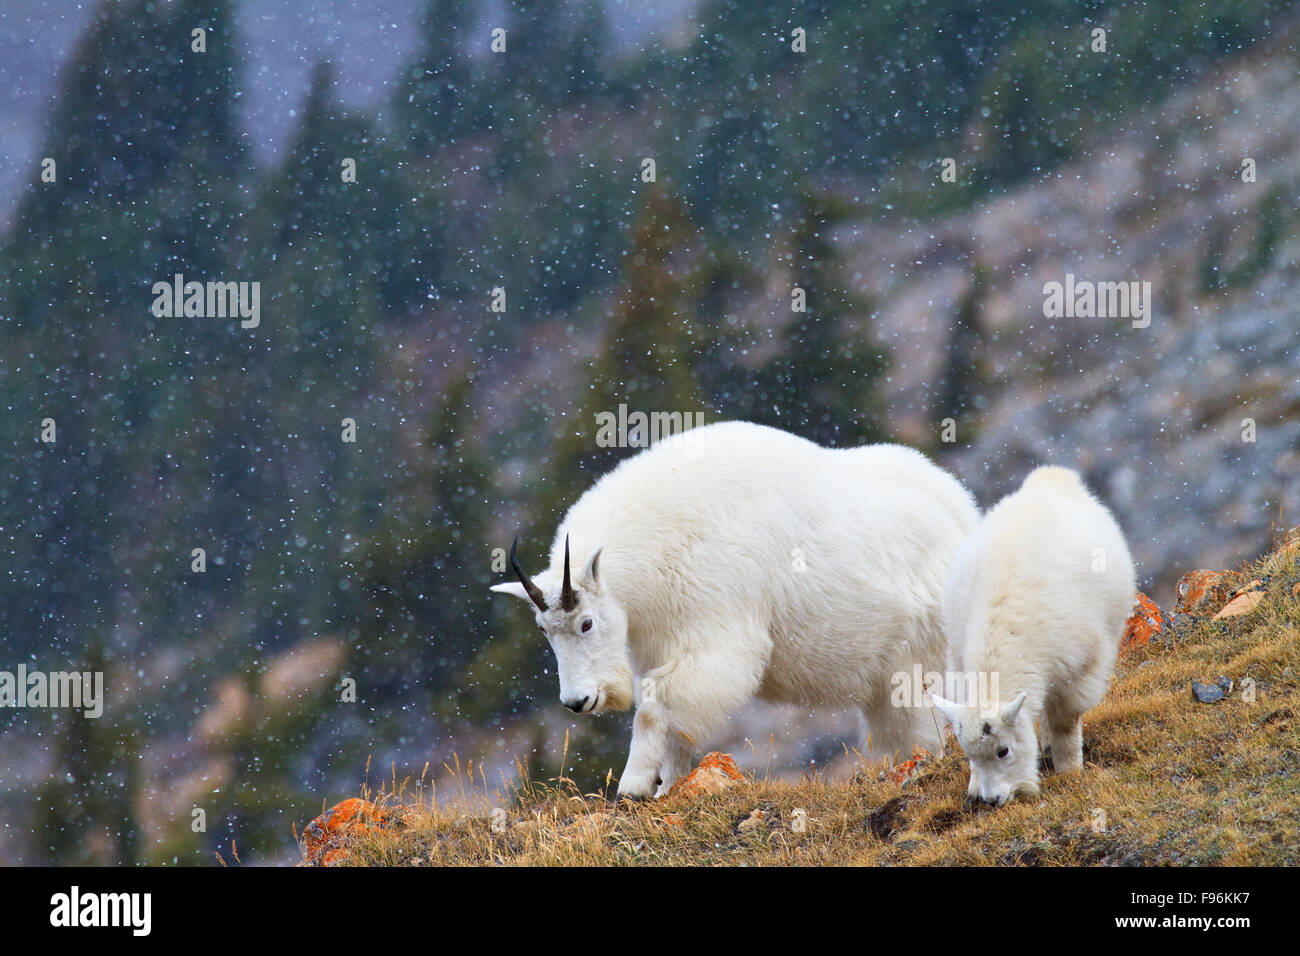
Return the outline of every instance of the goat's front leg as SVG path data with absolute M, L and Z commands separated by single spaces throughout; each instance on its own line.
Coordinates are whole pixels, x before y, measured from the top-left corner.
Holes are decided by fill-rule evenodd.
M 620 796 L 643 798 L 663 796 L 677 780 L 691 769 L 691 749 L 688 741 L 674 725 L 671 711 L 658 701 L 643 699 L 637 710 L 633 724 L 633 735 L 627 763 L 619 782 L 618 792 Z
M 627 763 L 619 780 L 618 795 L 639 799 L 647 799 L 657 795 L 661 782 L 660 772 L 669 751 L 668 732 L 661 706 L 655 702 L 643 702 L 638 706 L 633 723 L 633 734 Z
M 619 784 L 619 794 L 636 797 L 663 796 L 677 780 L 691 769 L 691 754 L 696 748 L 704 747 L 721 723 L 756 693 L 770 646 L 760 634 L 710 643 L 702 638 L 681 641 L 693 650 L 648 673 L 642 683 L 627 766 Z

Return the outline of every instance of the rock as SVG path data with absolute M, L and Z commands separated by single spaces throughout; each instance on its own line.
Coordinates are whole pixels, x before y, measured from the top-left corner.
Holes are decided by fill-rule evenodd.
M 232 676 L 222 679 L 216 689 L 214 702 L 206 708 L 195 723 L 194 732 L 205 744 L 219 743 L 248 728 L 252 722 L 255 708 L 252 696 L 241 678 Z
M 347 862 L 347 843 L 356 836 L 377 829 L 386 829 L 400 824 L 400 815 L 395 811 L 359 798 L 351 798 L 334 806 L 313 820 L 304 830 L 302 840 L 303 859 L 300 866 L 329 866 Z
M 1119 652 L 1122 655 L 1146 646 L 1153 637 L 1157 637 L 1165 631 L 1165 620 L 1159 607 L 1144 593 L 1139 592 L 1136 597 L 1133 611 L 1126 624 Z
M 880 807 L 868 814 L 863 825 L 865 830 L 880 840 L 888 840 L 900 827 L 900 820 L 902 812 L 908 801 L 907 797 L 902 796 L 893 798 Z
M 737 826 L 738 832 L 746 832 L 761 827 L 766 827 L 766 818 L 765 813 L 762 809 L 756 808 L 744 819 Z
M 337 675 L 346 654 L 346 648 L 342 641 L 330 638 L 321 638 L 299 644 L 272 659 L 260 680 L 260 690 L 269 708 L 283 707 L 310 695 L 322 692 L 337 680 Z
M 1213 619 L 1218 620 L 1244 616 L 1255 610 L 1263 598 L 1263 594 L 1259 592 L 1250 592 L 1233 599 L 1216 614 Z
M 931 759 L 931 755 L 927 750 L 915 745 L 912 752 L 912 758 L 894 767 L 888 777 L 901 786 L 905 786 L 917 778 L 924 772 L 923 768 Z
M 672 797 L 694 798 L 719 792 L 745 780 L 732 756 L 718 752 L 711 752 L 702 759 L 699 765 L 670 789 L 667 796 Z
M 1220 608 L 1226 601 L 1232 587 L 1232 576 L 1228 571 L 1196 570 L 1183 575 L 1176 587 L 1177 602 L 1173 614 L 1209 614 Z
M 1235 591 L 1228 601 L 1212 619 L 1217 620 L 1243 616 L 1253 612 L 1263 599 L 1265 594 L 1264 584 L 1263 580 L 1255 580 Z
M 202 759 L 202 764 L 192 769 L 187 768 L 188 761 L 182 763 L 175 774 L 161 774 L 156 785 L 147 786 L 137 793 L 134 808 L 137 822 L 143 832 L 162 834 L 173 833 L 178 821 L 183 821 L 185 832 L 189 832 L 192 810 L 197 807 L 212 806 L 237 777 L 234 760 L 225 754 Z
M 1225 697 L 1227 690 L 1231 688 L 1230 680 L 1226 689 L 1223 684 L 1225 678 L 1220 678 L 1218 683 L 1206 684 L 1195 681 L 1190 682 L 1193 696 L 1198 702 L 1209 704 L 1217 703 Z
M 1289 708 L 1282 708 L 1272 712 L 1264 718 L 1261 723 L 1265 726 L 1277 724 L 1279 730 L 1287 730 L 1290 726 L 1289 721 L 1295 716 L 1293 711 Z

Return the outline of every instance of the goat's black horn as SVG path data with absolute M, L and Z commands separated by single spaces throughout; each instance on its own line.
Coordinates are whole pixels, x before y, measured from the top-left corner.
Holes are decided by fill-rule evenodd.
M 569 539 L 566 534 L 564 565 L 564 570 L 561 600 L 563 610 L 570 613 L 576 606 L 576 596 L 572 588 L 570 570 Z
M 517 535 L 512 544 L 510 552 L 510 561 L 513 569 L 530 598 L 539 609 L 543 611 L 547 610 L 547 604 L 541 591 L 532 581 L 519 564 L 516 557 Z

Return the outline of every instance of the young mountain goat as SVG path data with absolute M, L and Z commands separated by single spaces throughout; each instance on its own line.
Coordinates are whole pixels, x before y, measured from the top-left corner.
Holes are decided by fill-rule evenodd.
M 1100 702 L 1108 684 L 1126 620 L 1136 593 L 1134 570 L 1123 535 L 1108 510 L 1091 495 L 1073 470 L 1045 466 L 1031 473 L 1020 488 L 990 510 L 958 552 L 944 596 L 943 619 L 949 643 L 949 673 L 985 675 L 996 699 L 952 701 L 936 695 L 933 701 L 951 723 L 972 768 L 967 796 L 1000 806 L 1018 795 L 1038 792 L 1038 739 L 1050 744 L 1057 773 L 1082 767 L 1082 714 Z
M 624 461 L 603 477 L 572 506 L 556 531 L 548 569 L 530 579 L 510 553 L 518 581 L 492 587 L 529 600 L 557 659 L 562 703 L 578 714 L 637 707 L 629 756 L 618 793 L 639 798 L 663 793 L 692 766 L 692 752 L 708 743 L 723 721 L 752 698 L 803 706 L 854 707 L 863 714 L 876 758 L 939 744 L 937 715 L 927 708 L 890 706 L 891 676 L 940 667 L 945 652 L 939 613 L 943 585 L 954 554 L 979 517 L 972 497 L 955 479 L 914 450 L 889 444 L 834 450 L 769 427 L 730 421 L 681 432 Z

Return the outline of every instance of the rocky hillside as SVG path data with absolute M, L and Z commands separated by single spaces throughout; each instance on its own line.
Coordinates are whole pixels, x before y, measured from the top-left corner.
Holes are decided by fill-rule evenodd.
M 1300 528 L 1295 528 L 1268 556 L 1238 571 L 1197 571 L 1180 581 L 1178 603 L 1167 617 L 1145 596 L 1131 620 L 1112 689 L 1084 720 L 1085 767 L 1078 775 L 1044 775 L 1041 796 L 995 809 L 965 801 L 966 764 L 953 738 L 938 759 L 921 751 L 888 774 L 864 765 L 846 782 L 809 774 L 794 783 L 742 772 L 730 756 L 713 753 L 660 802 L 614 804 L 611 784 L 585 794 L 565 778 L 534 782 L 523 772 L 511 787 L 493 789 L 474 767 L 460 768 L 450 793 L 439 794 L 422 780 L 399 780 L 326 811 L 301 831 L 304 865 L 688 865 L 711 864 L 1204 865 L 1295 865 L 1300 859 L 1300 677 Z
M 901 438 L 932 448 L 947 412 L 934 402 L 960 314 L 974 328 L 973 361 L 979 371 L 972 414 L 957 413 L 959 448 L 945 458 L 987 504 L 1010 491 L 1037 462 L 1077 466 L 1119 514 L 1148 587 L 1166 601 L 1182 567 L 1238 562 L 1261 552 L 1273 526 L 1293 523 L 1300 510 L 1300 234 L 1300 89 L 1293 27 L 1266 47 L 1237 58 L 1173 99 L 1156 117 L 1133 115 L 1127 127 L 1044 180 L 982 202 L 966 213 L 938 222 L 889 219 L 842 230 L 839 246 L 879 310 L 873 321 L 896 357 L 888 400 Z M 1043 318 L 1044 283 L 1064 281 L 1068 272 L 1079 280 L 1151 282 L 1151 326 L 1137 329 L 1127 319 Z M 971 129 L 963 162 L 978 159 L 983 132 Z M 1254 159 L 1255 182 L 1243 182 L 1243 160 Z M 1243 441 L 1244 419 L 1255 421 L 1255 442 Z

